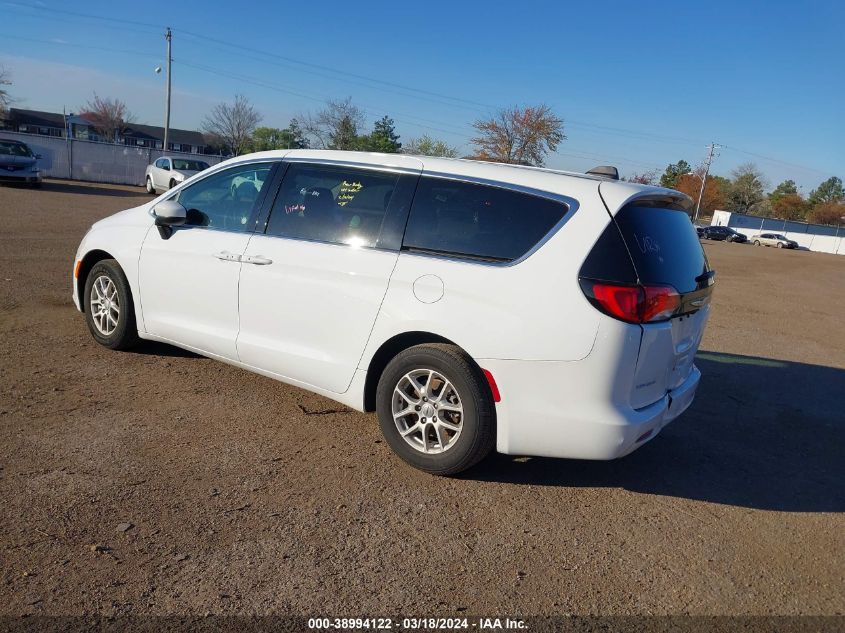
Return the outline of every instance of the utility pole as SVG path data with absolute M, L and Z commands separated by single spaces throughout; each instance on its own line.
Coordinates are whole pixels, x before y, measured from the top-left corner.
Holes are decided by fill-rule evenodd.
M 167 43 L 166 72 L 166 100 L 165 123 L 164 130 L 163 151 L 166 155 L 168 151 L 168 144 L 170 120 L 171 100 L 171 64 L 172 60 L 171 53 L 172 34 L 169 26 L 166 31 L 165 38 Z
M 708 156 L 705 162 L 705 172 L 703 177 L 693 220 L 694 223 L 697 223 L 700 209 L 700 207 L 707 178 L 709 174 L 709 170 L 713 159 L 715 149 L 720 146 L 712 142 L 708 147 L 709 151 Z

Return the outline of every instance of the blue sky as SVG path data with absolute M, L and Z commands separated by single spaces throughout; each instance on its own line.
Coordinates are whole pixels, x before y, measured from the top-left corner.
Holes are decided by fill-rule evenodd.
M 845 73 L 845 4 L 841 0 L 810 2 L 604 2 L 600 3 L 384 2 L 110 2 L 0 1 L 0 63 L 13 74 L 11 92 L 20 108 L 78 111 L 93 93 L 123 99 L 140 122 L 163 123 L 164 80 L 152 70 L 164 62 L 164 27 L 173 27 L 173 126 L 195 129 L 212 105 L 244 93 L 262 112 L 265 125 L 283 127 L 298 113 L 319 108 L 325 99 L 351 96 L 372 120 L 389 113 L 403 139 L 428 133 L 470 152 L 471 122 L 503 106 L 546 102 L 565 120 L 567 139 L 546 163 L 552 167 L 582 171 L 598 164 L 615 164 L 625 173 L 661 169 L 682 157 L 695 166 L 703 160 L 710 141 L 723 144 L 712 171 L 726 175 L 741 162 L 756 162 L 773 186 L 787 177 L 796 180 L 805 194 L 830 175 L 845 177 Z

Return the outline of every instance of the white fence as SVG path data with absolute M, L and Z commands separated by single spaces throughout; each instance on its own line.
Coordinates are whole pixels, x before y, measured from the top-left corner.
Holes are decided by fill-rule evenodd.
M 772 232 L 782 234 L 788 238 L 797 242 L 801 247 L 814 251 L 845 255 L 845 226 L 839 227 L 780 220 L 723 211 L 715 211 L 712 220 L 713 225 L 728 226 L 747 236 L 751 240 L 753 236 L 763 232 Z
M 42 156 L 38 163 L 44 176 L 48 177 L 92 181 L 90 182 L 136 185 L 143 185 L 146 166 L 163 155 L 206 161 L 210 166 L 223 160 L 221 156 L 170 152 L 148 148 L 22 133 L 0 130 L 0 137 L 25 142 L 33 152 Z

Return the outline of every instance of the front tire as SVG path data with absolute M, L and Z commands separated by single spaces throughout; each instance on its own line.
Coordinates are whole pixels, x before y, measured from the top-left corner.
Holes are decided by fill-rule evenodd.
M 379 380 L 376 397 L 376 407 L 382 433 L 393 451 L 415 468 L 437 475 L 453 475 L 472 467 L 490 453 L 495 443 L 495 408 L 490 390 L 483 373 L 467 354 L 452 344 L 426 344 L 412 347 L 400 352 L 386 367 Z
M 173 189 L 177 184 L 175 180 L 173 179 L 171 179 L 169 183 L 169 189 Z
M 150 177 L 148 176 L 146 179 L 146 190 L 148 194 L 152 195 L 156 195 L 156 191 L 153 185 Z
M 127 349 L 138 343 L 138 337 L 131 292 L 128 282 L 119 264 L 113 259 L 105 259 L 95 264 L 87 276 L 83 298 L 87 325 L 94 339 L 103 346 L 117 350 Z

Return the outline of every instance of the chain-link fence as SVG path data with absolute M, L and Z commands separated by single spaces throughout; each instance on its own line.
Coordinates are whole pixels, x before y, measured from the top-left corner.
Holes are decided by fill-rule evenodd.
M 34 153 L 42 155 L 38 162 L 44 177 L 62 178 L 104 183 L 136 185 L 144 185 L 145 167 L 161 156 L 168 156 L 201 160 L 213 165 L 224 159 L 220 156 L 183 153 L 124 145 L 5 131 L 0 131 L 0 138 L 19 140 L 27 144 Z

